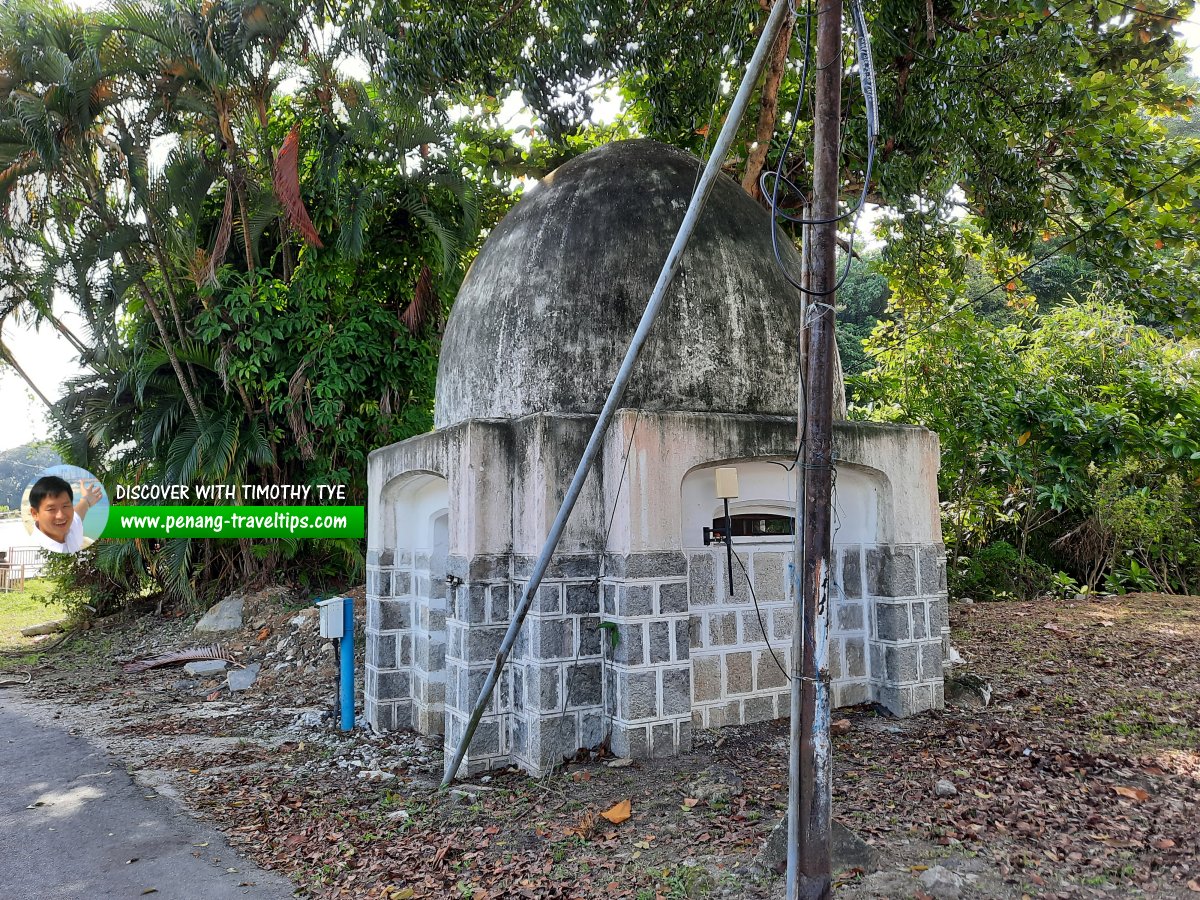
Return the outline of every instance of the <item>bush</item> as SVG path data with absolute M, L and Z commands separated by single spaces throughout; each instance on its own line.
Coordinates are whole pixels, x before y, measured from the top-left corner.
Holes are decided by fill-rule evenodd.
M 950 596 L 986 600 L 1016 598 L 1032 599 L 1048 588 L 1054 574 L 1050 568 L 1027 557 L 1022 557 L 1013 545 L 1003 540 L 987 544 L 970 557 L 959 556 L 956 565 L 948 571 Z
M 140 567 L 140 556 L 120 551 L 134 542 L 98 542 L 73 555 L 49 554 L 42 574 L 54 583 L 55 598 L 66 606 L 68 619 L 74 623 L 117 613 L 130 603 L 144 595 L 148 579 L 146 574 Z
M 1096 495 L 1096 515 L 1111 536 L 1112 570 L 1106 583 L 1109 589 L 1122 594 L 1127 590 L 1156 590 L 1167 593 L 1188 593 L 1200 583 L 1200 535 L 1197 531 L 1195 513 L 1200 500 L 1194 484 L 1184 480 L 1178 473 L 1166 473 L 1143 461 L 1130 461 L 1109 471 L 1100 479 Z
M 958 593 L 1030 595 L 1050 582 L 1034 583 L 1057 569 L 1093 590 L 1115 565 L 1131 586 L 1152 582 L 1161 592 L 1193 591 L 1200 580 L 1200 433 L 1200 358 L 1194 343 L 1142 326 L 1122 305 L 1097 297 L 1085 303 L 1067 302 L 1043 312 L 1021 301 L 1013 281 L 1013 307 L 1006 322 L 988 321 L 970 307 L 934 318 L 897 306 L 892 319 L 878 326 L 868 348 L 877 354 L 875 368 L 849 381 L 855 387 L 852 417 L 926 425 L 938 433 L 941 447 L 940 494 L 945 541 L 954 558 L 969 557 L 961 566 L 951 565 Z M 1051 566 L 1050 570 L 1023 561 L 1031 557 Z

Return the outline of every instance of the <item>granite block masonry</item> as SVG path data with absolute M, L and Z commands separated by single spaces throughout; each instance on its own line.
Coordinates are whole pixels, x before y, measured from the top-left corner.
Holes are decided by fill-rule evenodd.
M 619 756 L 666 757 L 690 750 L 696 730 L 787 716 L 793 607 L 792 533 L 796 493 L 794 395 L 799 299 L 773 263 L 768 215 L 730 179 L 714 189 L 683 268 L 616 416 L 467 754 L 464 773 L 511 765 L 540 776 L 585 749 L 604 745 Z M 411 728 L 442 737 L 447 754 L 454 753 L 555 514 L 673 235 L 660 222 L 676 220 L 690 193 L 698 160 L 651 141 L 614 143 L 577 157 L 528 194 L 492 232 L 463 284 L 441 346 L 433 432 L 373 451 L 369 460 L 366 717 L 375 729 Z M 946 615 L 945 571 L 937 502 L 938 438 L 925 429 L 841 421 L 835 425 L 836 522 L 830 609 L 830 672 L 836 706 L 876 701 L 902 716 L 941 706 Z M 730 580 L 723 546 L 705 545 L 704 529 L 718 518 L 714 470 L 736 465 L 742 494 L 732 502 L 734 564 Z

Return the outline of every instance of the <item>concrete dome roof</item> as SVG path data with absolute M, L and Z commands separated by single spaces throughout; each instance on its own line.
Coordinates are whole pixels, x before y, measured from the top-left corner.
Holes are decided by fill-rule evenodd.
M 534 413 L 598 414 L 685 212 L 701 164 L 695 156 L 649 140 L 615 142 L 591 151 L 561 166 L 528 192 L 493 230 L 466 276 L 446 326 L 437 377 L 435 423 L 442 428 L 473 418 L 515 418 Z M 650 410 L 794 415 L 800 297 L 777 270 L 770 244 L 769 214 L 728 177 L 719 177 L 621 405 Z M 799 255 L 787 240 L 781 242 L 789 272 L 800 273 Z

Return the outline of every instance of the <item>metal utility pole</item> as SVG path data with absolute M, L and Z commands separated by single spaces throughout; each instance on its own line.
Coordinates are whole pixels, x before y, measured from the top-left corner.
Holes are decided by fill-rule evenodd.
M 842 0 L 818 0 L 816 69 L 814 89 L 813 190 L 802 281 L 810 292 L 804 321 L 806 338 L 803 356 L 806 392 L 802 482 L 802 544 L 797 623 L 802 629 L 802 659 L 793 662 L 793 711 L 799 706 L 799 728 L 794 721 L 789 823 L 788 900 L 823 900 L 831 896 L 832 766 L 830 736 L 830 692 L 827 642 L 831 570 L 831 506 L 833 471 L 832 425 L 835 352 L 833 293 L 837 281 L 836 240 L 840 151 Z

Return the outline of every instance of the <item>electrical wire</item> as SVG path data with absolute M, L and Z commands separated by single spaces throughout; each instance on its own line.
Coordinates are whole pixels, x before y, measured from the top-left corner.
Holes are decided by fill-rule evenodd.
M 732 557 L 736 560 L 745 578 L 748 589 L 754 605 L 758 622 L 763 635 L 763 640 L 775 663 L 787 681 L 791 682 L 792 678 L 790 674 L 782 664 L 770 642 L 768 632 L 765 626 L 760 606 L 749 575 L 739 555 L 732 551 L 732 534 L 726 536 Z M 793 620 L 793 628 L 797 627 L 797 623 Z M 732 584 L 729 590 L 732 596 Z
M 607 551 L 609 539 L 617 512 L 617 507 L 620 495 L 624 482 L 632 446 L 642 410 L 638 407 L 635 411 L 635 416 L 623 457 L 621 470 L 611 512 L 606 529 L 604 540 L 602 544 L 603 551 Z
M 867 115 L 867 158 L 862 191 L 858 202 L 853 208 L 833 217 L 814 219 L 789 214 L 781 210 L 779 202 L 780 187 L 785 184 L 793 194 L 805 195 L 784 173 L 790 148 L 798 126 L 803 105 L 811 56 L 812 0 L 806 0 L 804 52 L 798 94 L 790 128 L 775 169 L 762 172 L 759 183 L 762 193 L 770 196 L 772 249 L 778 269 L 788 282 L 807 296 L 825 297 L 836 293 L 848 278 L 854 256 L 853 247 L 862 211 L 867 202 L 878 142 L 878 113 L 876 79 L 868 31 L 860 0 L 852 0 L 851 4 L 861 82 Z M 845 267 L 837 282 L 829 289 L 817 290 L 804 286 L 789 273 L 783 262 L 779 241 L 779 219 L 804 226 L 836 223 L 848 218 L 852 220 Z M 772 179 L 771 190 L 767 190 L 768 179 Z
M 876 359 L 885 353 L 900 349 L 912 340 L 978 303 L 1015 279 L 1019 278 L 1061 253 L 1120 214 L 1127 211 L 1142 200 L 1180 176 L 1188 173 L 1200 165 L 1200 155 L 1137 196 L 1118 207 L 1093 224 L 1076 232 L 1071 238 L 1019 270 L 1004 281 L 998 281 L 991 287 L 928 324 L 907 335 L 899 342 L 866 355 L 866 359 Z
M 1157 19 L 1178 23 L 1188 23 L 1188 19 L 1183 18 L 1165 13 L 1155 12 L 1148 10 L 1117 0 L 1108 0 L 1113 4 L 1126 10 L 1148 16 Z
M 779 204 L 779 185 L 784 184 L 794 193 L 804 196 L 802 191 L 783 174 L 789 150 L 797 128 L 803 102 L 811 53 L 812 0 L 807 0 L 805 16 L 806 22 L 804 52 L 799 91 L 791 125 L 776 168 L 760 175 L 760 189 L 771 196 L 772 232 L 772 247 L 778 268 L 789 283 L 809 296 L 828 296 L 840 289 L 848 277 L 854 256 L 853 249 L 862 210 L 866 205 L 874 165 L 879 133 L 877 91 L 873 58 L 870 47 L 870 39 L 861 0 L 851 0 L 851 13 L 855 31 L 859 70 L 867 116 L 867 158 L 861 195 L 855 207 L 834 217 L 814 219 L 793 216 L 781 210 Z M 832 288 L 818 291 L 802 285 L 785 269 L 779 247 L 779 219 L 802 225 L 827 224 L 843 221 L 852 218 L 844 270 Z M 1028 44 L 1037 36 L 1045 24 L 1078 0 L 1066 0 L 1034 25 L 1030 34 L 1024 40 Z M 916 55 L 922 55 L 897 37 L 892 31 L 884 29 Z M 773 179 L 772 190 L 767 192 L 767 179 Z M 799 15 L 793 2 L 792 13 Z

